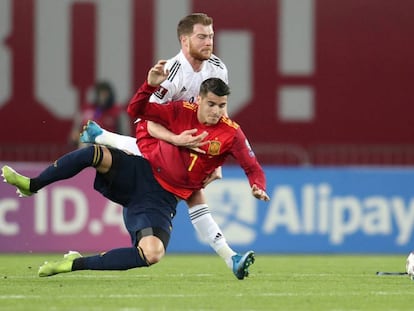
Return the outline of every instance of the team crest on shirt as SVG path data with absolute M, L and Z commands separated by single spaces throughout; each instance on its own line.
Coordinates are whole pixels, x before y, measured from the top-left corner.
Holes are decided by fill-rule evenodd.
M 219 155 L 220 153 L 221 142 L 219 141 L 214 141 L 214 140 L 210 142 L 208 150 L 208 154 L 211 155 Z

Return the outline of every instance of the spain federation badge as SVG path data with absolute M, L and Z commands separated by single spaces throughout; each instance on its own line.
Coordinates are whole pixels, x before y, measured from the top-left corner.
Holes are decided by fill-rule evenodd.
M 208 154 L 213 155 L 219 155 L 220 153 L 221 142 L 219 141 L 210 141 L 209 147 L 208 150 Z

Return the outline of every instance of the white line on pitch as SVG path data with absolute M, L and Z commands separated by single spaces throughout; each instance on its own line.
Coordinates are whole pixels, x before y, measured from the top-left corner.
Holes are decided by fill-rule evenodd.
M 201 297 L 206 297 L 211 295 L 209 294 L 120 294 L 116 295 L 63 295 L 50 297 L 46 297 L 35 295 L 0 295 L 0 300 L 27 299 L 40 299 L 38 298 L 47 299 L 70 299 L 74 298 L 87 299 L 129 299 L 162 298 L 178 298 Z M 310 293 L 286 292 L 253 293 L 250 295 L 244 295 L 240 293 L 232 295 L 227 294 L 222 296 L 231 297 L 251 296 L 260 297 L 298 297 L 325 296 L 338 297 L 357 296 L 366 295 L 363 293 L 355 291 L 356 292 L 347 292 L 325 293 L 318 292 Z M 369 293 L 372 295 L 381 296 L 385 295 L 390 296 L 402 295 L 404 293 L 400 291 L 389 292 L 383 291 L 374 291 Z

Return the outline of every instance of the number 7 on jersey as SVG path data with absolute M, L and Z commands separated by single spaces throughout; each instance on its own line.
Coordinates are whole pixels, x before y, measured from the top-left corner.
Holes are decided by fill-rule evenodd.
M 192 172 L 192 170 L 194 166 L 196 161 L 197 161 L 198 157 L 198 155 L 194 153 L 190 153 L 191 162 L 188 168 L 189 173 L 191 170 Z

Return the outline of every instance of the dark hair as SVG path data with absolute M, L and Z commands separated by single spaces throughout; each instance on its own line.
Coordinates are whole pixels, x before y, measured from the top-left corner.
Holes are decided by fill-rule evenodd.
M 222 80 L 218 78 L 210 78 L 203 81 L 200 87 L 199 95 L 202 96 L 206 96 L 208 92 L 210 92 L 218 96 L 225 96 L 230 94 L 230 89 L 228 85 Z
M 99 100 L 99 94 L 103 91 L 104 91 L 108 92 L 108 96 L 107 100 L 103 104 L 103 108 L 107 109 L 112 107 L 115 103 L 115 93 L 113 88 L 111 84 L 107 81 L 100 81 L 95 84 L 94 91 L 95 95 L 94 93 L 95 98 L 94 100 L 95 104 L 97 104 Z
M 213 23 L 213 19 L 207 15 L 203 13 L 195 13 L 188 15 L 180 20 L 177 27 L 177 34 L 179 42 L 182 35 L 188 35 L 192 33 L 194 25 L 199 24 L 201 24 L 205 26 L 212 25 Z

